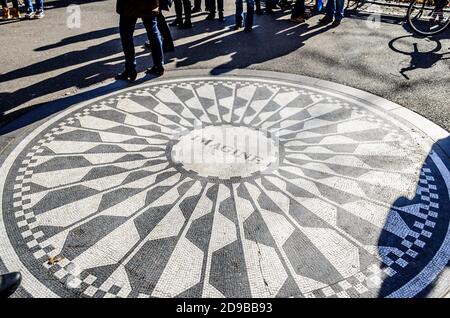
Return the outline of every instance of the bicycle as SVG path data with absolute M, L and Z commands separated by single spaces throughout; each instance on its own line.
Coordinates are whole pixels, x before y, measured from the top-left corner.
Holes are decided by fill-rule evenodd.
M 425 36 L 429 36 L 439 34 L 448 28 L 450 24 L 450 0 L 412 0 L 407 11 L 407 22 L 411 29 L 416 33 Z

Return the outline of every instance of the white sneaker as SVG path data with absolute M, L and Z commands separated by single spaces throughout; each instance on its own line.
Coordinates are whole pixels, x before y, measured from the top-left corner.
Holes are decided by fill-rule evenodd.
M 28 11 L 25 15 L 25 18 L 28 19 L 33 19 L 36 13 L 33 11 L 29 12 Z
M 35 15 L 34 16 L 35 19 L 40 19 L 44 17 L 45 17 L 44 11 L 42 9 L 38 9 L 40 10 L 37 10 Z

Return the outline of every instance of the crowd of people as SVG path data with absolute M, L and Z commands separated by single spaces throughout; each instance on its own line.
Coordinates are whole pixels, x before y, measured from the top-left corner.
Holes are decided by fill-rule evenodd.
M 25 6 L 25 19 L 40 19 L 45 16 L 44 9 L 44 0 L 35 0 L 35 4 L 33 6 L 32 0 L 12 0 L 12 6 L 10 9 L 8 5 L 8 0 L 1 0 L 2 10 L 2 20 L 17 19 L 21 18 L 20 10 L 20 6 Z
M 116 76 L 116 79 L 134 81 L 137 77 L 135 53 L 133 34 L 137 20 L 141 17 L 148 36 L 147 47 L 151 49 L 153 61 L 153 67 L 147 70 L 148 74 L 159 76 L 164 75 L 164 52 L 174 51 L 174 45 L 170 30 L 162 11 L 169 11 L 173 3 L 177 17 L 168 25 L 182 29 L 188 29 L 193 27 L 191 19 L 192 13 L 202 12 L 202 0 L 194 0 L 193 5 L 190 0 L 117 0 L 117 12 L 120 16 L 120 35 L 125 58 L 125 70 Z M 253 26 L 254 14 L 273 14 L 276 6 L 289 1 L 285 0 L 265 0 L 265 8 L 263 12 L 260 0 L 235 0 L 236 8 L 234 30 L 238 30 L 242 28 L 244 32 L 252 32 Z M 318 21 L 322 24 L 331 24 L 335 27 L 339 25 L 344 13 L 344 0 L 328 0 L 326 5 L 325 16 Z M 224 0 L 204 0 L 204 8 L 208 13 L 206 20 L 216 20 L 216 14 L 219 21 L 224 22 Z M 302 24 L 309 16 L 306 10 L 305 0 L 295 0 L 290 2 L 292 6 L 291 21 Z M 244 1 L 246 2 L 246 11 L 244 15 Z
M 117 0 L 117 12 L 120 16 L 120 34 L 122 46 L 125 57 L 125 70 L 115 77 L 121 80 L 135 80 L 137 76 L 133 35 L 138 18 L 143 21 L 149 40 L 145 45 L 151 50 L 154 65 L 147 72 L 157 76 L 164 75 L 164 53 L 174 51 L 174 45 L 169 26 L 176 27 L 180 29 L 188 29 L 193 27 L 191 19 L 192 14 L 202 12 L 202 2 L 204 2 L 204 10 L 208 13 L 205 20 L 213 20 L 217 18 L 220 22 L 225 22 L 224 11 L 224 0 L 191 0 L 167 0 Z M 264 11 L 262 7 L 262 0 L 235 0 L 236 8 L 234 30 L 238 30 L 242 28 L 244 32 L 251 32 L 253 28 L 254 15 L 272 14 L 277 6 L 282 7 L 288 5 L 292 6 L 291 21 L 295 23 L 304 23 L 309 16 L 305 4 L 305 0 L 264 0 Z M 31 0 L 11 0 L 13 6 L 9 9 L 8 0 L 0 0 L 2 7 L 2 19 L 16 19 L 21 17 L 20 6 L 25 6 L 25 19 L 38 19 L 44 17 L 44 0 L 35 0 L 34 6 Z M 335 27 L 339 25 L 344 13 L 344 0 L 328 0 L 326 5 L 325 16 L 318 22 L 322 24 L 331 24 Z M 169 11 L 173 4 L 177 17 L 168 25 L 162 11 Z M 244 1 L 247 5 L 244 13 Z

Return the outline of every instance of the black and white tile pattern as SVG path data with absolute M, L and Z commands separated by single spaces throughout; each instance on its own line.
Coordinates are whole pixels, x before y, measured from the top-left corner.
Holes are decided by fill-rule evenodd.
M 442 172 L 444 159 L 430 151 L 432 143 L 421 133 L 369 103 L 347 95 L 279 80 L 227 77 L 198 77 L 148 83 L 67 110 L 38 128 L 13 149 L 3 163 L 1 226 L 7 231 L 0 238 L 0 257 L 6 265 L 19 263 L 35 280 L 24 287 L 32 296 L 101 297 L 381 297 L 411 297 L 420 293 L 430 282 L 416 283 L 420 273 L 428 270 L 446 241 L 449 222 L 449 197 Z M 278 148 L 265 153 L 262 163 L 190 164 L 176 159 L 176 150 L 189 148 L 186 137 L 200 131 L 255 136 L 261 132 L 263 138 Z M 50 266 L 47 261 L 52 256 L 63 256 L 61 261 Z M 431 270 L 429 277 L 439 274 Z

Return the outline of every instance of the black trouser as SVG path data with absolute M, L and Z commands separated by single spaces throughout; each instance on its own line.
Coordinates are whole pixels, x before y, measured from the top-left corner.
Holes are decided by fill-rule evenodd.
M 194 0 L 194 8 L 198 8 L 201 9 L 201 0 Z M 205 0 L 207 1 L 209 0 Z
M 211 14 L 215 14 L 216 12 L 216 0 L 206 0 L 207 6 Z M 219 15 L 223 15 L 224 7 L 224 0 L 217 0 L 217 7 L 219 14 Z
M 305 4 L 305 0 L 296 0 L 296 1 L 292 10 L 292 17 L 295 18 L 299 17 L 301 15 L 305 14 L 306 9 Z
M 125 57 L 125 67 L 127 70 L 135 68 L 136 63 L 135 54 L 134 39 L 133 35 L 135 30 L 135 26 L 138 18 L 132 17 L 128 17 L 121 15 L 120 18 L 120 34 L 123 50 Z M 142 21 L 147 32 L 147 35 L 150 41 L 152 57 L 154 66 L 159 67 L 163 67 L 163 54 L 161 38 L 157 25 L 157 17 L 147 18 L 142 18 Z
M 175 9 L 176 13 L 176 19 L 181 23 L 183 19 L 183 10 L 184 8 L 185 19 L 186 23 L 191 21 L 191 5 L 190 0 L 174 0 Z
M 255 0 L 256 11 L 257 9 L 258 11 L 261 10 L 261 0 Z
M 163 42 L 163 46 L 173 46 L 173 38 L 172 38 L 170 30 L 167 24 L 166 20 L 161 11 L 157 18 L 157 23 Z
M 276 4 L 277 4 L 278 1 L 276 0 L 265 0 L 265 2 L 266 10 L 270 10 L 274 9 Z

